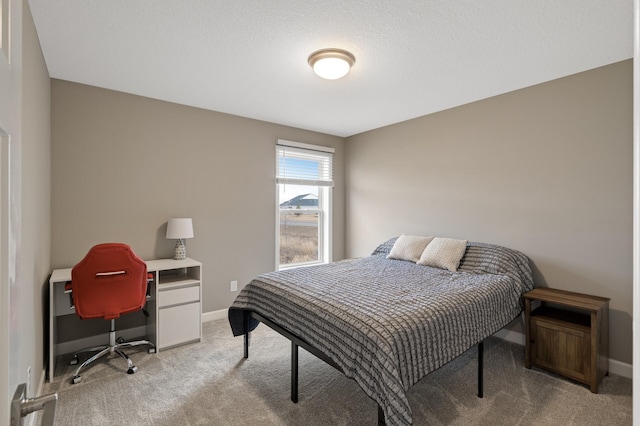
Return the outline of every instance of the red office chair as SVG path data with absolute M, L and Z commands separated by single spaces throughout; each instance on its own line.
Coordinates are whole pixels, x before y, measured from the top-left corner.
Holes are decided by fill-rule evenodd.
M 144 340 L 125 342 L 120 339 L 116 342 L 115 327 L 115 319 L 123 314 L 142 310 L 146 302 L 147 286 L 147 268 L 145 262 L 138 258 L 128 245 L 117 243 L 98 244 L 91 248 L 87 254 L 72 270 L 72 294 L 76 312 L 81 319 L 102 318 L 110 320 L 109 345 L 87 348 L 78 352 L 100 351 L 79 365 L 72 379 L 73 384 L 81 382 L 80 370 L 89 364 L 105 355 L 115 352 L 127 361 L 128 367 L 127 374 L 134 374 L 138 369 L 126 354 L 119 349 L 142 345 L 151 345 L 150 353 L 155 352 L 155 345 L 149 341 Z M 70 364 L 77 364 L 78 360 L 77 352 Z

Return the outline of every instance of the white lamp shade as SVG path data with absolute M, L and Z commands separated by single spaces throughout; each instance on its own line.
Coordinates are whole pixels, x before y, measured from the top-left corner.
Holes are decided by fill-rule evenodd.
M 166 236 L 167 239 L 178 239 L 193 238 L 194 236 L 193 227 L 191 218 L 171 218 L 168 222 Z
M 344 60 L 340 58 L 325 58 L 319 60 L 314 64 L 313 68 L 316 74 L 322 78 L 331 80 L 338 79 L 344 77 L 348 73 L 350 69 L 350 65 Z

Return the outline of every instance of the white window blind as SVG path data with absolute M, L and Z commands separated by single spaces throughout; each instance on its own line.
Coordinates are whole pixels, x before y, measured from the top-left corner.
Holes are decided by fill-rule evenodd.
M 277 170 L 276 183 L 283 184 L 308 185 L 330 187 L 334 187 L 333 176 L 333 153 L 327 151 L 333 148 L 317 147 L 318 150 L 294 146 L 284 145 L 280 141 L 276 147 L 277 159 Z

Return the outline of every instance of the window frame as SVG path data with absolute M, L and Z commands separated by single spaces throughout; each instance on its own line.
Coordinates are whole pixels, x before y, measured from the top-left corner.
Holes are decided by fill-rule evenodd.
M 286 200 L 280 199 L 280 185 L 303 185 L 292 183 L 282 183 L 278 181 L 280 153 L 283 148 L 294 148 L 297 150 L 306 150 L 305 155 L 312 155 L 315 150 L 318 154 L 318 159 L 325 158 L 329 155 L 331 170 L 333 166 L 333 154 L 336 152 L 334 148 L 283 140 L 278 139 L 276 147 L 276 175 L 275 186 L 276 192 L 275 197 L 276 201 L 275 210 L 275 260 L 276 270 L 284 270 L 293 268 L 324 264 L 332 261 L 332 195 L 333 184 L 324 186 L 320 185 L 305 185 L 308 186 L 317 186 L 318 190 L 318 209 L 303 209 L 304 212 L 314 213 L 318 213 L 318 260 L 287 264 L 280 264 L 280 224 L 281 214 L 294 214 L 300 212 L 293 209 L 281 209 L 280 204 Z

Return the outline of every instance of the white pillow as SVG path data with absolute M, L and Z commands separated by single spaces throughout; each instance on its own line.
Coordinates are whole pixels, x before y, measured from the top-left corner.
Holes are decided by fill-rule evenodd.
M 402 234 L 396 241 L 387 257 L 387 258 L 391 259 L 406 260 L 416 263 L 425 249 L 434 237 L 426 237 Z
M 447 238 L 442 238 L 436 237 L 428 244 L 419 259 L 417 264 L 426 266 L 430 266 L 448 270 L 454 272 L 457 270 L 460 261 L 466 250 L 467 240 L 462 240 Z

